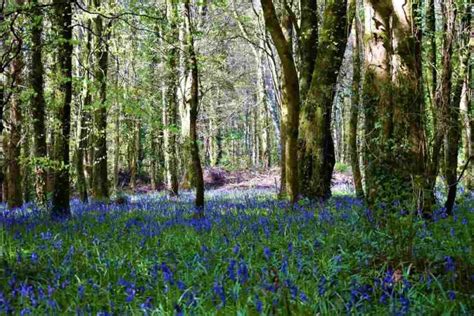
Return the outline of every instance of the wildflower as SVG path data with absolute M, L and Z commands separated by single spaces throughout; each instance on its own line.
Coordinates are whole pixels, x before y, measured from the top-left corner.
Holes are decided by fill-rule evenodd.
M 229 277 L 232 281 L 236 281 L 236 276 L 235 272 L 237 263 L 236 260 L 232 259 L 231 261 L 230 259 L 229 265 L 227 271 Z
M 33 252 L 31 255 L 31 261 L 34 265 L 35 264 L 39 261 L 38 260 L 39 257 L 37 253 Z
M 239 265 L 238 272 L 239 282 L 241 283 L 245 283 L 248 279 L 249 277 L 248 268 L 245 262 L 243 261 L 241 261 Z
M 323 275 L 320 279 L 320 281 L 318 287 L 318 292 L 320 296 L 323 296 L 325 294 L 326 290 L 326 285 L 327 281 L 325 277 Z
M 179 290 L 184 291 L 186 288 L 186 286 L 183 281 L 179 280 L 177 282 L 177 286 Z
M 240 250 L 240 245 L 238 244 L 233 247 L 233 252 L 234 254 L 238 254 Z
M 164 282 L 166 282 L 172 285 L 174 283 L 173 278 L 173 273 L 167 265 L 163 262 L 161 265 L 161 268 L 163 275 Z
M 264 255 L 267 260 L 269 260 L 272 255 L 271 251 L 268 247 L 264 247 Z
M 213 291 L 215 295 L 219 297 L 223 305 L 227 304 L 226 303 L 226 297 L 224 287 L 220 285 L 218 281 L 216 280 L 213 285 Z
M 126 295 L 127 293 L 126 301 L 127 303 L 131 303 L 134 299 L 136 294 L 136 290 L 133 286 L 126 288 Z
M 143 309 L 148 309 L 152 308 L 152 304 L 151 303 L 152 299 L 151 297 L 147 297 L 145 301 L 139 306 Z
M 409 310 L 410 304 L 410 303 L 409 299 L 402 295 L 401 295 L 399 299 L 401 306 L 400 312 L 403 314 L 407 314 Z
M 451 301 L 455 300 L 456 296 L 455 292 L 451 290 L 449 290 L 448 293 L 448 297 Z
M 448 256 L 445 256 L 445 268 L 446 272 L 454 272 L 455 270 L 455 263 L 452 257 Z
M 259 314 L 263 312 L 263 304 L 258 295 L 255 295 L 255 303 L 256 309 Z
M 85 288 L 82 284 L 80 286 L 79 284 L 78 291 L 78 296 L 81 301 L 84 295 L 85 289 Z

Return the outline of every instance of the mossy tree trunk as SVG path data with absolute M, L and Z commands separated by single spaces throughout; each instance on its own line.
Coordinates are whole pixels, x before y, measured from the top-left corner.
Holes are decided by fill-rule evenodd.
M 356 196 L 360 198 L 364 198 L 364 194 L 362 180 L 362 175 L 359 162 L 359 154 L 357 140 L 357 136 L 359 117 L 359 108 L 361 107 L 360 96 L 361 72 L 361 24 L 358 15 L 356 14 L 353 24 L 354 25 L 353 29 L 354 33 L 353 40 L 353 67 L 352 90 L 348 137 L 350 155 L 350 159 L 353 176 L 354 185 L 356 192 Z
M 167 188 L 171 195 L 178 195 L 179 184 L 178 181 L 178 157 L 176 144 L 178 132 L 177 117 L 178 104 L 177 95 L 178 78 L 177 77 L 177 66 L 178 56 L 177 49 L 175 45 L 178 41 L 177 17 L 177 4 L 175 0 L 167 0 L 167 18 L 168 24 L 165 31 L 166 43 L 168 47 L 165 61 L 166 81 L 163 87 L 163 114 L 164 136 L 165 158 L 166 180 Z
M 94 138 L 94 164 L 92 192 L 94 199 L 107 201 L 109 197 L 108 170 L 107 165 L 108 156 L 107 155 L 107 136 L 106 132 L 107 126 L 107 84 L 108 62 L 108 29 L 103 24 L 103 20 L 101 16 L 97 15 L 94 20 L 94 31 L 97 38 L 95 51 L 96 63 L 95 78 L 98 85 L 98 101 L 95 103 L 97 108 L 94 109 L 93 116 L 95 137 Z M 101 0 L 94 0 L 94 4 L 95 10 L 101 11 Z
M 363 97 L 365 116 L 365 133 L 366 197 L 370 206 L 397 201 L 406 207 L 419 206 L 422 199 L 424 178 L 426 167 L 426 144 L 422 122 L 423 112 L 423 105 L 421 83 L 421 61 L 420 32 L 418 25 L 414 24 L 416 10 L 416 0 L 403 3 L 402 1 L 364 1 L 366 27 L 365 28 L 366 47 L 365 58 L 365 71 Z
M 46 123 L 45 109 L 46 105 L 44 95 L 44 69 L 42 57 L 42 42 L 43 20 L 43 14 L 39 7 L 38 0 L 31 0 L 32 10 L 34 21 L 32 21 L 31 38 L 31 84 L 34 94 L 31 100 L 31 109 L 33 129 L 33 146 L 35 185 L 36 202 L 40 207 L 45 207 L 47 203 L 46 188 L 46 177 L 47 173 L 45 167 L 47 157 L 46 136 L 46 130 L 45 121 Z
M 186 99 L 186 107 L 189 114 L 189 136 L 188 134 L 191 164 L 193 171 L 193 179 L 196 190 L 195 204 L 196 210 L 195 216 L 199 218 L 204 217 L 204 185 L 203 174 L 199 152 L 198 136 L 197 131 L 197 122 L 199 110 L 199 79 L 198 64 L 194 42 L 194 30 L 191 17 L 190 1 L 186 0 L 184 4 L 185 10 L 186 47 L 187 48 L 186 55 L 186 71 L 190 73 L 190 85 L 189 98 Z
M 58 59 L 57 70 L 61 79 L 58 89 L 59 103 L 56 115 L 59 123 L 59 128 L 55 138 L 55 146 L 54 155 L 55 159 L 59 164 L 58 168 L 55 172 L 54 186 L 52 206 L 52 217 L 67 217 L 71 215 L 69 202 L 70 198 L 70 174 L 69 170 L 70 160 L 69 153 L 70 131 L 71 106 L 72 94 L 72 55 L 73 51 L 72 40 L 72 0 L 53 0 L 54 11 L 56 19 L 54 25 L 55 29 L 60 40 L 57 45 L 57 53 Z
M 300 179 L 300 187 L 303 195 L 315 199 L 326 199 L 331 195 L 331 180 L 335 162 L 334 145 L 331 133 L 331 117 L 332 107 L 338 75 L 343 58 L 348 36 L 347 9 L 347 1 L 336 0 L 326 2 L 323 21 L 319 37 L 318 52 L 315 63 L 310 86 L 301 110 L 299 135 L 300 141 L 299 153 Z
M 23 203 L 21 175 L 21 166 L 20 162 L 21 150 L 22 128 L 22 108 L 20 92 L 21 93 L 20 87 L 23 83 L 23 75 L 24 63 L 22 53 L 20 53 L 11 61 L 11 75 L 14 88 L 14 92 L 11 98 L 8 121 L 9 133 L 7 147 L 7 202 L 8 208 L 13 208 L 20 207 Z M 17 38 L 14 45 L 21 47 L 22 43 L 21 39 Z M 17 5 L 22 5 L 23 1 L 17 1 Z
M 281 113 L 282 113 L 282 127 L 281 125 L 283 152 L 282 157 L 282 187 L 291 202 L 296 202 L 299 194 L 298 171 L 298 153 L 297 149 L 298 141 L 299 115 L 300 102 L 299 85 L 299 80 L 295 62 L 293 57 L 292 46 L 290 38 L 286 38 L 279 21 L 272 0 L 261 0 L 266 27 L 272 38 L 281 61 L 282 71 L 282 83 L 283 97 Z M 288 29 L 285 25 L 283 29 Z

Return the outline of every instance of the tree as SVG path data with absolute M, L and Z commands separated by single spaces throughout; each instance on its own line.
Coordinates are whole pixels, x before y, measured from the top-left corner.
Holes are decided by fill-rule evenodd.
M 193 170 L 193 178 L 196 189 L 195 205 L 197 210 L 196 215 L 199 218 L 204 216 L 204 185 L 203 174 L 199 152 L 197 129 L 197 121 L 199 109 L 199 80 L 198 63 L 195 50 L 192 19 L 191 18 L 190 1 L 186 0 L 184 4 L 185 10 L 185 18 L 187 57 L 186 69 L 190 74 L 190 93 L 189 97 L 186 101 L 186 109 L 189 114 L 189 133 L 188 138 L 191 162 Z
M 361 68 L 361 24 L 358 15 L 356 14 L 353 24 L 353 29 L 354 33 L 353 40 L 353 68 L 352 91 L 349 126 L 349 136 L 350 158 L 356 195 L 362 199 L 364 196 L 362 181 L 362 176 L 359 161 L 359 154 L 357 142 L 357 136 L 359 116 L 360 98 Z
M 282 113 L 282 125 L 281 129 L 283 148 L 282 161 L 284 161 L 282 168 L 285 176 L 282 180 L 282 185 L 286 190 L 288 197 L 291 202 L 296 202 L 299 193 L 298 172 L 298 158 L 297 145 L 298 139 L 299 117 L 300 99 L 298 75 L 293 55 L 291 42 L 286 38 L 279 21 L 272 0 L 261 0 L 266 27 L 272 38 L 279 56 L 282 67 L 283 96 Z
M 332 107 L 338 75 L 343 58 L 348 36 L 347 9 L 347 1 L 334 0 L 326 2 L 323 22 L 318 42 L 318 48 L 311 83 L 301 110 L 299 135 L 300 141 L 299 155 L 300 175 L 300 186 L 303 195 L 313 198 L 326 199 L 331 196 L 331 180 L 335 162 L 334 145 L 331 133 L 331 121 Z
M 95 76 L 98 86 L 98 96 L 97 107 L 94 111 L 94 118 L 93 118 L 95 130 L 94 145 L 94 166 L 92 192 L 95 199 L 100 200 L 107 200 L 109 197 L 107 160 L 107 136 L 106 132 L 107 128 L 107 85 L 108 51 L 108 27 L 104 28 L 102 16 L 98 13 L 94 20 L 94 32 L 97 37 L 96 44 L 96 67 Z M 94 0 L 94 5 L 95 9 L 100 11 L 101 7 L 100 0 Z
M 10 75 L 11 75 L 12 85 L 14 88 L 10 103 L 8 127 L 9 133 L 8 137 L 7 150 L 7 203 L 9 208 L 21 207 L 23 201 L 21 184 L 21 166 L 20 162 L 22 131 L 22 99 L 20 94 L 21 90 L 20 88 L 23 84 L 24 68 L 25 66 L 22 53 L 23 40 L 20 35 L 15 35 L 13 42 L 18 52 L 12 61 L 10 66 L 11 70 Z M 16 4 L 19 8 L 24 5 L 24 0 L 16 0 Z
M 58 92 L 59 97 L 58 104 L 58 108 L 56 112 L 56 116 L 59 123 L 59 127 L 55 139 L 55 145 L 54 156 L 57 163 L 55 172 L 54 187 L 51 213 L 53 217 L 68 217 L 71 215 L 69 202 L 70 196 L 70 180 L 69 165 L 70 161 L 69 154 L 70 130 L 72 90 L 72 54 L 73 50 L 72 39 L 72 0 L 53 0 L 54 11 L 56 19 L 54 25 L 58 37 L 57 50 L 57 54 L 58 62 L 56 67 L 59 75 Z
M 178 191 L 179 185 L 178 181 L 177 154 L 176 142 L 177 136 L 177 110 L 178 106 L 177 101 L 177 49 L 175 45 L 178 41 L 177 26 L 177 4 L 175 0 L 167 0 L 167 20 L 168 24 L 165 31 L 166 45 L 168 46 L 165 63 L 166 73 L 166 80 L 163 86 L 163 114 L 164 136 L 165 158 L 166 179 L 169 192 L 173 195 L 178 195 Z
M 421 84 L 421 61 L 420 30 L 415 21 L 417 0 L 404 3 L 400 1 L 364 1 L 366 28 L 365 32 L 366 44 L 363 98 L 365 119 L 365 163 L 366 197 L 370 205 L 375 206 L 382 202 L 391 203 L 396 200 L 406 207 L 416 206 L 420 207 L 426 168 L 426 144 L 422 122 L 423 104 Z
M 43 20 L 43 14 L 39 6 L 38 0 L 31 0 L 33 21 L 32 20 L 31 39 L 32 43 L 31 70 L 31 84 L 34 94 L 31 100 L 31 109 L 33 125 L 33 131 L 34 147 L 33 151 L 35 166 L 35 183 L 36 201 L 38 205 L 45 207 L 47 202 L 46 190 L 46 177 L 47 173 L 45 167 L 47 157 L 46 134 L 46 128 L 45 124 L 46 120 L 45 111 L 46 105 L 44 95 L 44 69 L 42 57 L 42 42 Z

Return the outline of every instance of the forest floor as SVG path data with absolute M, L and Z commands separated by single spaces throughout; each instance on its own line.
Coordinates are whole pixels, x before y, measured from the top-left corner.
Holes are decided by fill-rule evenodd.
M 252 170 L 230 171 L 230 172 L 220 168 L 206 168 L 204 171 L 204 176 L 205 184 L 208 188 L 225 190 L 234 189 L 268 189 L 277 192 L 280 185 L 280 168 L 273 168 L 269 170 L 261 171 L 257 170 L 253 171 Z M 340 191 L 342 190 L 347 191 L 353 190 L 352 185 L 352 176 L 349 170 L 348 172 L 335 172 L 333 176 L 333 190 Z
M 183 192 L 179 198 L 168 198 L 163 192 L 131 195 L 125 203 L 93 203 L 83 204 L 76 200 L 71 201 L 74 218 L 64 221 L 51 221 L 48 216 L 41 215 L 30 205 L 18 210 L 1 212 L 0 313 L 24 314 L 69 314 L 222 315 L 280 315 L 391 314 L 472 314 L 474 310 L 474 264 L 473 243 L 474 195 L 460 192 L 460 198 L 453 217 L 447 217 L 441 207 L 429 223 L 403 210 L 370 210 L 351 194 L 346 175 L 336 175 L 333 198 L 323 205 L 304 200 L 293 207 L 275 198 L 277 170 L 265 174 L 239 173 L 225 174 L 225 181 L 206 192 L 205 219 L 193 219 L 193 192 Z

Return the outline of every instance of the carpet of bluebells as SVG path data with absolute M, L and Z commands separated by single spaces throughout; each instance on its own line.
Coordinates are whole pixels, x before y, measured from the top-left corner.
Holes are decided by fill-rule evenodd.
M 104 315 L 119 314 L 172 315 L 259 315 L 369 314 L 373 315 L 394 314 L 474 314 L 474 266 L 473 243 L 474 196 L 463 192 L 453 217 L 448 217 L 440 208 L 431 221 L 423 221 L 413 212 L 392 206 L 373 211 L 349 194 L 336 193 L 330 201 L 323 205 L 303 200 L 292 209 L 269 190 L 248 189 L 235 191 L 217 190 L 208 192 L 204 219 L 193 219 L 192 196 L 187 193 L 176 199 L 170 199 L 163 194 L 131 195 L 125 204 L 84 204 L 72 200 L 73 218 L 66 221 L 53 221 L 37 212 L 31 205 L 15 211 L 0 210 L 2 257 L 0 261 L 0 314 L 53 314 Z

